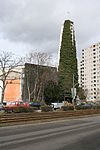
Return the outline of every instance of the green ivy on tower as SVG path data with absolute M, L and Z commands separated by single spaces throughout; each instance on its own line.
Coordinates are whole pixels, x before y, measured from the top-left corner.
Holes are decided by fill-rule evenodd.
M 58 71 L 58 76 L 59 84 L 61 91 L 62 95 L 65 96 L 63 95 L 71 97 L 71 89 L 73 85 L 73 75 L 74 73 L 75 83 L 78 83 L 78 73 L 77 66 L 76 49 L 75 40 L 75 36 L 73 28 L 73 22 L 72 22 L 69 20 L 65 20 L 64 25 L 62 36 L 61 46 L 60 49 L 60 57 Z

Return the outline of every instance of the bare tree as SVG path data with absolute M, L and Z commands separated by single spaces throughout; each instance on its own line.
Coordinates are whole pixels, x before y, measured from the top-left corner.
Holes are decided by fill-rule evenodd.
M 22 61 L 22 59 L 17 57 L 11 52 L 1 51 L 0 54 L 0 79 L 2 82 L 2 86 L 0 85 L 1 90 L 2 88 L 1 102 L 3 103 L 4 98 L 4 94 L 7 83 L 6 81 L 9 77 L 10 73 L 13 72 L 13 69 L 20 65 L 21 65 Z
M 37 52 L 31 52 L 28 54 L 26 54 L 25 62 L 39 65 L 48 65 L 46 66 L 50 65 L 52 56 L 47 53 Z
M 100 97 L 100 89 L 98 88 L 97 87 L 96 94 L 96 101 L 99 101 Z
M 79 87 L 78 91 L 78 95 L 81 100 L 84 99 L 86 99 L 87 95 L 86 91 L 81 87 Z
M 29 98 L 29 102 L 31 98 L 32 93 L 34 96 L 35 101 L 37 99 L 39 99 L 41 93 L 43 93 L 44 82 L 46 82 L 47 79 L 45 78 L 47 78 L 46 73 L 47 75 L 47 71 L 45 71 L 41 73 L 40 74 L 41 66 L 42 65 L 46 65 L 46 66 L 50 65 L 51 57 L 52 56 L 46 53 L 36 52 L 30 52 L 30 53 L 26 55 L 25 61 L 28 63 L 37 64 L 36 75 L 35 81 L 34 84 L 32 92 L 29 86 L 29 78 L 27 73 L 26 77 L 27 75 L 27 86 Z M 42 100 L 43 98 L 43 94 L 42 95 Z
M 88 89 L 87 89 L 84 90 L 84 94 L 87 100 L 88 98 L 89 100 L 90 94 Z

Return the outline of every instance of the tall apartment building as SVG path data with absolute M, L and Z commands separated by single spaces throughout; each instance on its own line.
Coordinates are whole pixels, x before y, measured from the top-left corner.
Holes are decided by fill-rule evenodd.
M 97 43 L 87 48 L 82 50 L 82 58 L 80 64 L 80 86 L 86 91 L 87 99 L 87 100 L 92 101 L 99 101 L 100 99 L 100 43 Z

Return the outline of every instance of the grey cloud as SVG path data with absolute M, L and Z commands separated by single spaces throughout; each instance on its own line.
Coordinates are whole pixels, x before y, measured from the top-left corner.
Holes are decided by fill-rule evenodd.
M 0 27 L 1 25 L 0 31 L 3 35 L 2 39 L 3 38 L 7 39 L 11 42 L 20 43 L 24 43 L 22 44 L 28 46 L 29 44 L 32 49 L 38 49 L 46 51 L 50 53 L 53 53 L 54 56 L 57 56 L 58 51 L 59 47 L 60 33 L 61 27 L 65 19 L 67 19 L 67 11 L 70 11 L 70 17 L 72 21 L 74 21 L 75 26 L 75 30 L 78 54 L 78 57 L 80 57 L 81 49 L 88 46 L 90 44 L 94 41 L 98 40 L 97 43 L 100 39 L 100 27 L 99 29 L 100 23 L 100 16 L 99 18 L 100 10 L 100 1 L 98 0 L 91 0 L 87 1 L 87 0 L 82 1 L 78 0 L 25 0 L 16 0 L 18 1 L 10 0 L 0 0 Z
M 42 9 L 40 9 L 40 4 L 39 7 L 36 12 L 36 5 L 35 7 L 34 3 L 29 3 L 28 6 L 26 4 L 24 8 L 22 9 L 21 5 L 18 9 L 18 13 L 17 11 L 16 13 L 17 9 L 16 7 L 16 11 L 13 11 L 13 18 L 12 16 L 8 22 L 8 20 L 3 23 L 5 24 L 2 24 L 2 29 L 4 32 L 4 36 L 10 39 L 11 40 L 17 41 L 21 40 L 27 42 L 31 42 L 35 41 L 36 42 L 45 41 L 45 39 L 55 39 L 53 38 L 57 37 L 57 30 L 55 24 L 56 26 L 56 20 L 55 22 L 53 21 L 51 15 L 52 17 L 52 8 L 49 9 L 47 6 L 46 10 L 47 9 L 49 10 L 45 11 Z M 32 0 L 31 2 L 33 2 Z M 45 14 L 46 12 L 46 16 Z

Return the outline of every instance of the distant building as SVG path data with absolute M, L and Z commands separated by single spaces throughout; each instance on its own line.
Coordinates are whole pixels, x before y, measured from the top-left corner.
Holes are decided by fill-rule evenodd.
M 81 87 L 81 73 L 80 69 L 81 69 L 80 61 L 78 61 L 78 79 L 79 87 Z
M 86 92 L 87 96 L 87 100 L 90 101 L 100 101 L 100 43 L 95 43 L 97 44 L 94 44 L 89 47 L 82 50 L 82 58 L 80 64 L 80 85 Z
M 4 95 L 4 101 L 8 102 L 15 101 L 21 99 L 21 89 L 22 91 L 21 82 L 22 79 L 21 78 L 22 71 L 24 66 L 19 66 L 14 69 L 13 68 L 13 72 L 10 73 L 6 81 L 7 84 L 6 87 Z
M 45 98 L 43 96 L 45 84 L 49 81 L 52 81 L 57 82 L 58 78 L 57 77 L 57 68 L 55 67 L 46 66 L 31 64 L 26 63 L 25 66 L 22 79 L 23 88 L 22 93 L 22 98 L 25 102 L 26 101 L 30 99 L 31 100 L 35 99 L 42 100 Z
M 43 98 L 44 87 L 47 82 L 51 80 L 55 82 L 57 82 L 57 68 L 53 67 L 37 65 L 33 64 L 26 63 L 24 66 L 19 66 L 14 69 L 13 72 L 10 73 L 9 76 L 6 81 L 7 84 L 4 95 L 4 102 L 13 102 L 21 99 L 25 101 L 32 100 L 35 98 L 39 100 L 42 100 Z M 2 82 L 0 85 L 2 86 Z

